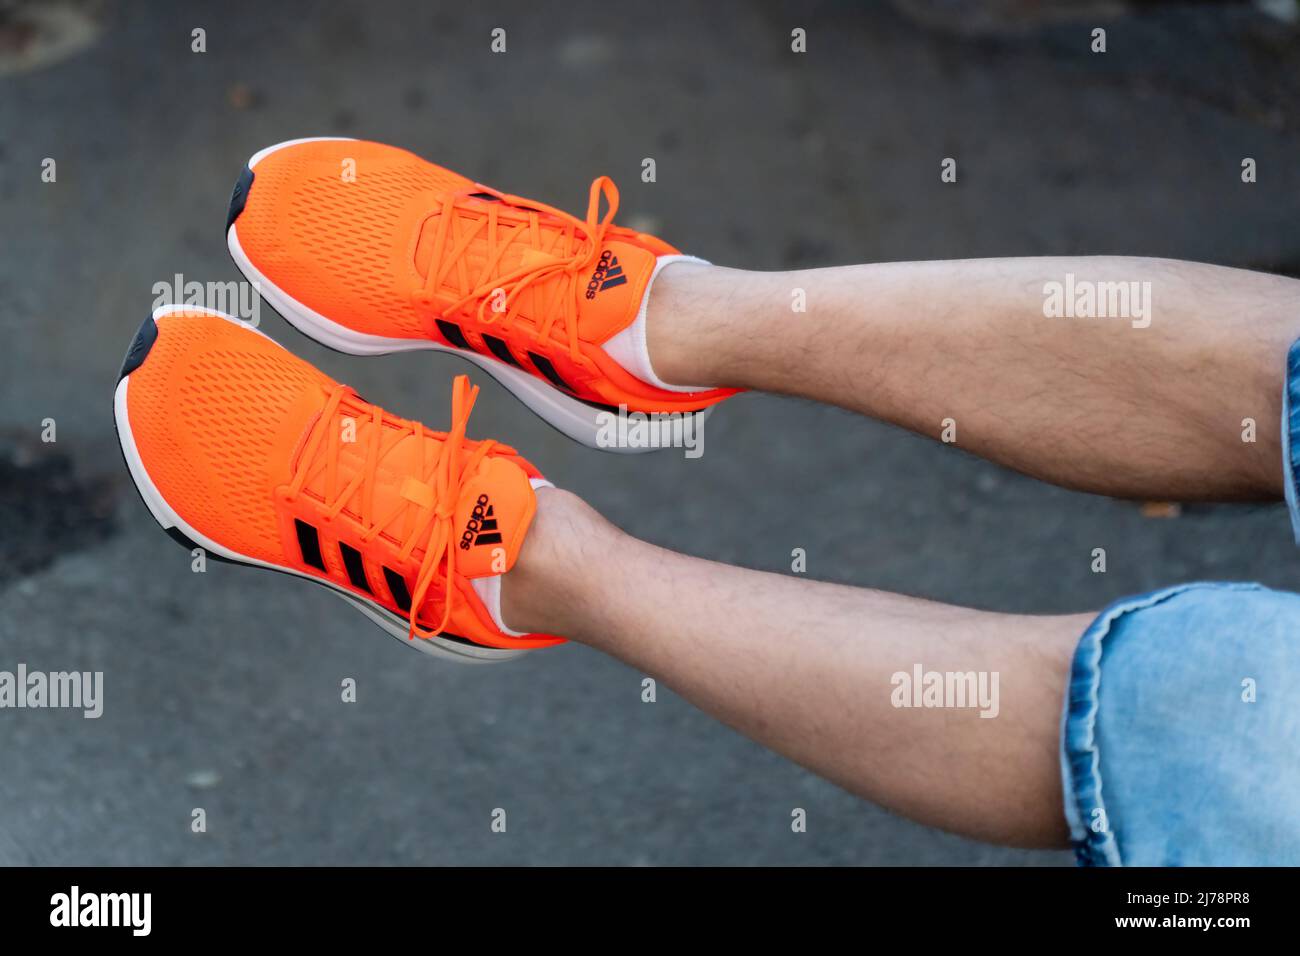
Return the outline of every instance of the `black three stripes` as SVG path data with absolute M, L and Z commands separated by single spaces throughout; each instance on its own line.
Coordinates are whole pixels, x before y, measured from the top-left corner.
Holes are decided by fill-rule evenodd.
M 527 356 L 537 370 L 555 386 L 565 391 L 573 392 L 572 388 L 559 374 L 552 363 L 544 356 L 529 350 Z M 494 357 L 517 368 L 524 367 L 505 341 L 498 337 L 482 332 L 483 342 Z M 459 324 L 437 318 L 436 323 L 440 332 L 446 340 L 456 347 L 468 351 L 479 351 L 471 345 Z
M 295 526 L 303 562 L 322 571 L 326 570 L 320 548 L 319 536 L 317 530 L 299 519 L 295 519 Z
M 482 337 L 491 352 L 498 358 L 516 367 L 522 367 L 521 364 L 511 351 L 505 341 L 493 335 L 482 333 Z
M 295 519 L 295 530 L 304 563 L 328 574 L 324 561 L 317 528 L 299 519 Z M 364 560 L 358 550 L 343 542 L 339 542 L 340 557 L 351 584 L 356 588 L 370 594 L 374 593 L 366 574 Z M 411 605 L 411 598 L 405 579 L 394 569 L 384 566 L 382 569 L 387 586 L 400 610 L 407 613 Z
M 566 391 L 573 391 L 570 387 L 561 377 L 548 359 L 530 350 L 528 356 L 538 370 L 555 386 Z
M 454 323 L 440 319 L 436 319 L 436 323 L 442 335 L 450 342 L 457 347 L 463 349 L 473 351 L 472 347 L 466 338 L 460 326 Z
M 386 581 L 396 603 L 401 611 L 409 612 L 411 604 L 411 598 L 404 579 L 397 572 L 385 566 L 383 569 Z
M 346 571 L 353 586 L 373 594 L 365 574 L 364 565 L 360 552 L 347 544 L 340 542 L 339 547 Z

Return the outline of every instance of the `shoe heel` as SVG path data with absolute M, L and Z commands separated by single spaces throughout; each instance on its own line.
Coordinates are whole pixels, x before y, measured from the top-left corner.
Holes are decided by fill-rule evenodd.
M 157 338 L 158 330 L 153 315 L 149 315 L 143 322 L 136 333 L 124 358 L 119 375 L 118 382 L 142 365 Z

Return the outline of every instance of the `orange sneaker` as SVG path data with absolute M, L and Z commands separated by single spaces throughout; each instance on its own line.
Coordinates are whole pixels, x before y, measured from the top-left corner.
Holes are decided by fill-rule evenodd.
M 595 448 L 608 445 L 599 438 L 611 411 L 704 413 L 737 390 L 667 385 L 654 376 L 645 347 L 645 301 L 657 271 L 684 256 L 654 236 L 613 225 L 619 195 L 611 179 L 602 176 L 592 183 L 586 219 L 487 187 L 395 147 L 351 139 L 308 139 L 282 143 L 253 155 L 235 187 L 227 222 L 227 243 L 235 262 L 268 302 L 300 331 L 335 349 L 360 355 L 427 348 L 455 352 L 479 364 L 558 430 Z M 609 208 L 600 216 L 602 195 Z
M 440 434 L 380 410 L 241 321 L 217 312 L 182 305 L 159 309 L 141 326 L 126 356 L 115 394 L 115 422 L 125 460 L 142 498 L 159 524 L 187 548 L 203 547 L 210 556 L 297 575 L 325 585 L 388 632 L 431 654 L 463 661 L 496 661 L 563 640 L 554 636 L 508 632 L 500 622 L 500 575 L 512 567 L 536 509 L 535 488 L 547 484 L 535 467 L 504 444 L 466 439 L 464 430 L 477 393 L 462 375 L 454 383 L 450 431 Z

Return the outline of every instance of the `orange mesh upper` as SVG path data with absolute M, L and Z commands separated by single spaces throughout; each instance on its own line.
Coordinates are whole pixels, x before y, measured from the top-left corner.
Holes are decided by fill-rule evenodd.
M 323 401 L 330 378 L 263 336 L 221 318 L 200 312 L 158 319 L 159 334 L 144 364 L 129 376 L 127 403 L 133 437 L 151 478 L 181 517 L 202 534 L 245 556 L 282 565 L 284 557 L 272 495 L 275 482 L 284 480 L 288 451 L 274 442 L 295 406 Z
M 237 222 L 238 241 L 255 266 L 294 299 L 344 325 L 387 337 L 423 337 L 422 324 L 409 306 L 410 287 L 415 278 L 413 250 L 402 246 L 401 237 L 415 238 L 417 216 L 431 208 L 446 191 L 471 185 L 468 179 L 395 147 L 355 140 L 309 142 L 278 150 L 258 161 L 248 201 Z M 355 174 L 355 180 L 345 181 L 344 174 Z

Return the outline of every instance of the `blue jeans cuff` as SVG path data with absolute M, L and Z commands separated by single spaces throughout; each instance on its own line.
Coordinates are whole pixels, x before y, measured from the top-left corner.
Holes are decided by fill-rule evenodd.
M 1300 544 L 1300 338 L 1291 347 L 1288 354 L 1286 381 L 1283 398 L 1282 432 L 1282 442 L 1284 477 L 1284 489 L 1296 543 Z
M 1121 866 L 1122 862 L 1103 799 L 1099 749 L 1096 736 L 1103 642 L 1116 622 L 1125 614 L 1155 605 L 1193 585 L 1182 585 L 1119 600 L 1105 607 L 1080 638 L 1072 663 L 1069 685 L 1062 720 L 1062 758 L 1061 765 L 1066 817 L 1077 862 L 1084 866 Z
M 1083 865 L 1300 865 L 1300 763 L 1294 758 L 1300 745 L 1300 595 L 1240 582 L 1202 582 L 1167 588 L 1120 601 L 1106 608 L 1082 634 L 1073 659 L 1061 726 L 1061 769 L 1066 817 L 1078 862 Z

